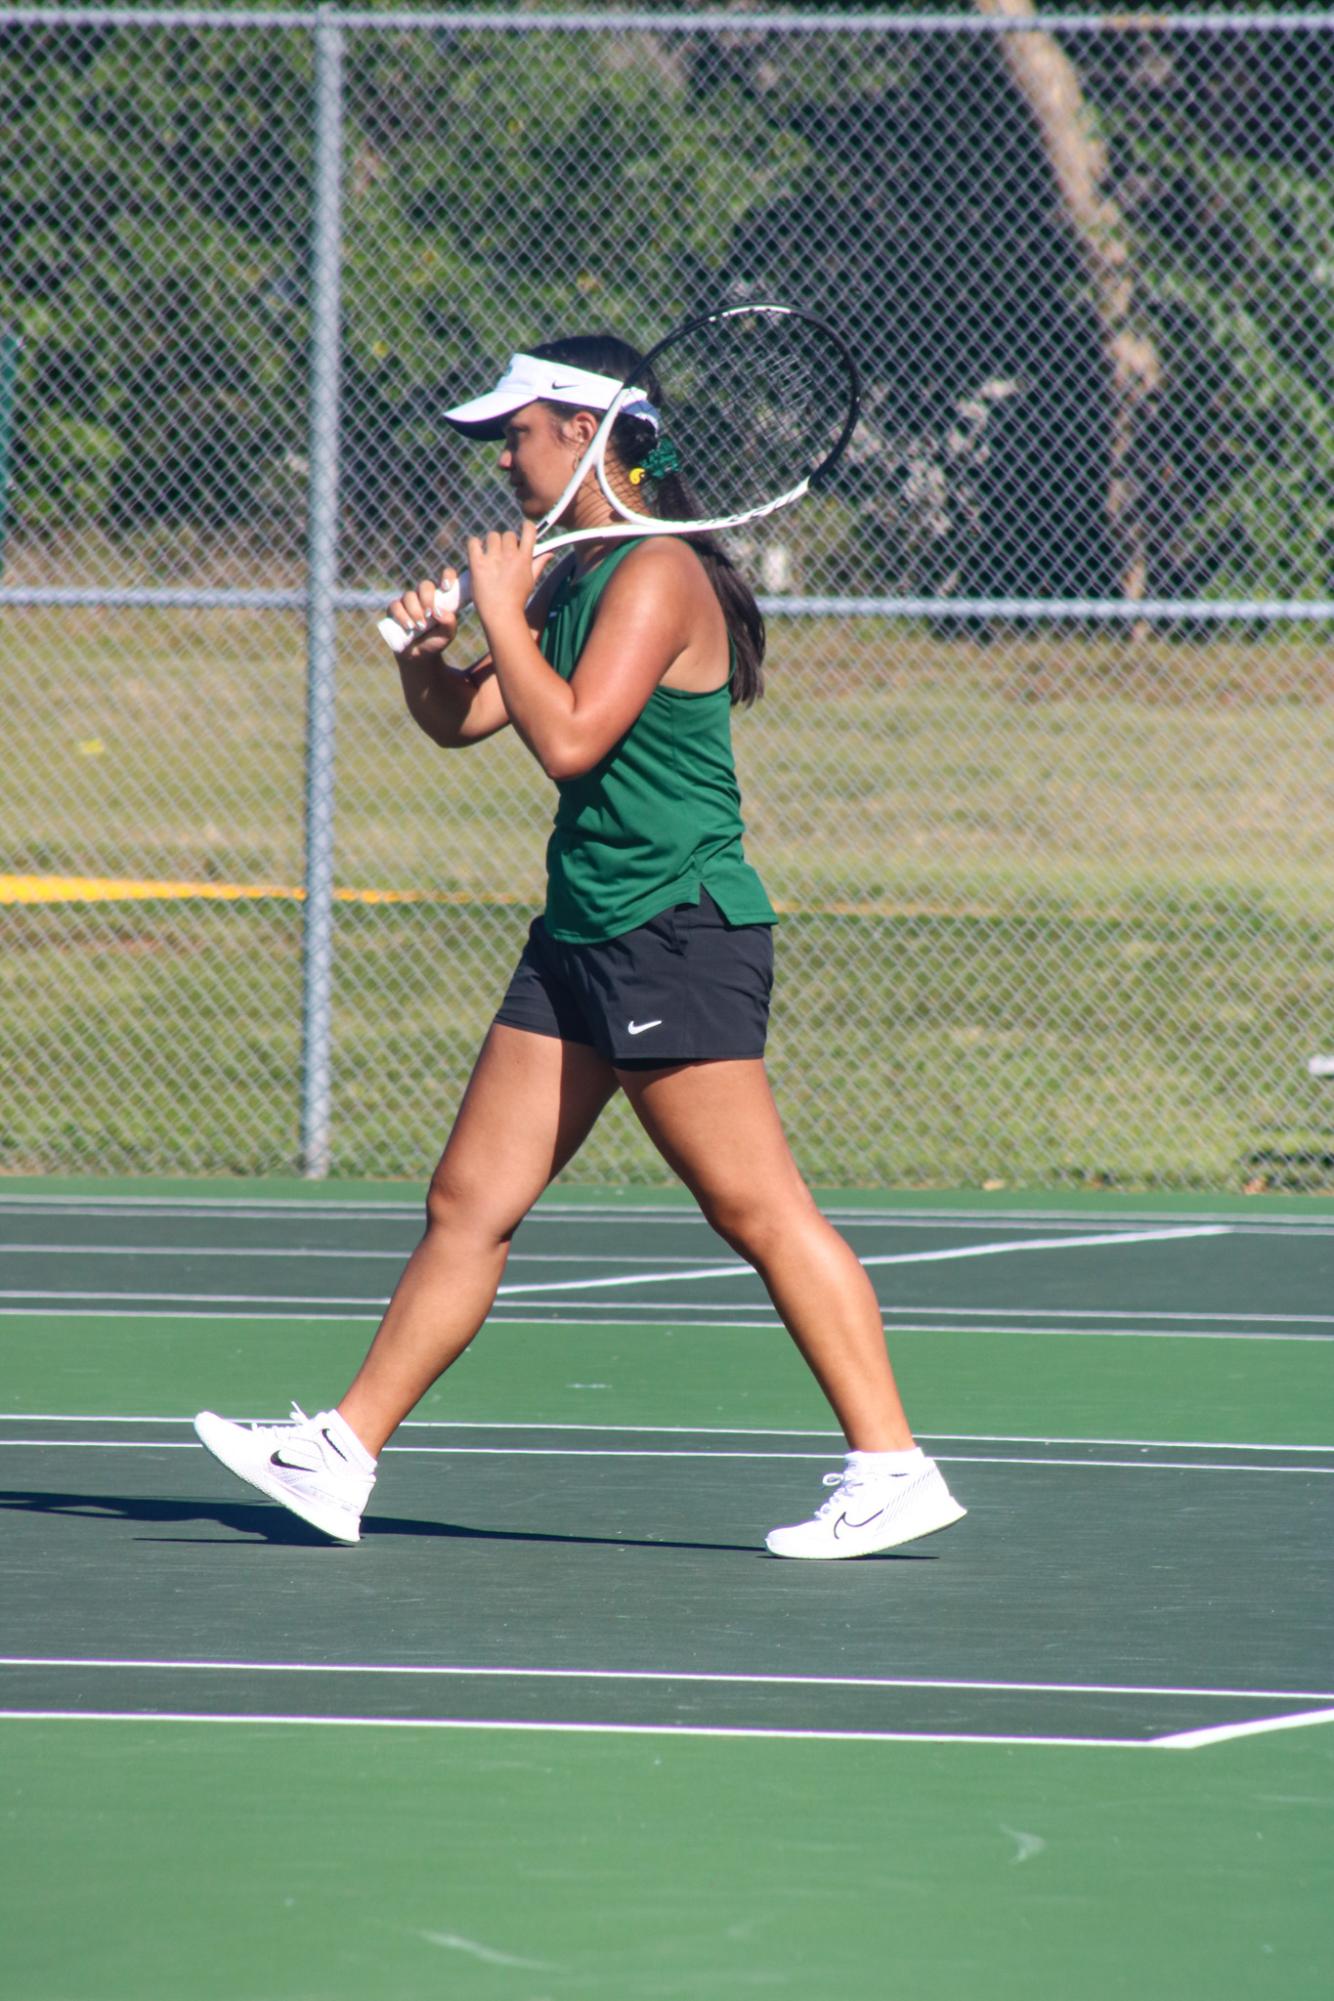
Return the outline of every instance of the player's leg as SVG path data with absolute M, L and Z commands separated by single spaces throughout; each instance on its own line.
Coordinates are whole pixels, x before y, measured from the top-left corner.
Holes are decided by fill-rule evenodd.
M 621 1083 L 655 1145 L 695 1195 L 708 1222 L 757 1270 L 789 1332 L 815 1375 L 842 1427 L 850 1448 L 843 1474 L 829 1476 L 837 1490 L 810 1521 L 772 1532 L 767 1545 L 777 1555 L 811 1557 L 854 1556 L 892 1547 L 949 1525 L 963 1515 L 936 1468 L 915 1446 L 890 1365 L 874 1290 L 851 1248 L 820 1212 L 800 1176 L 783 1133 L 762 1060 L 692 1064 L 649 1072 L 621 1071 Z
M 783 1132 L 762 1060 L 690 1064 L 652 1072 L 622 1071 L 619 1079 L 654 1144 L 693 1193 L 710 1225 L 758 1270 L 783 1321 L 819 1381 L 852 1447 L 875 1451 L 911 1449 L 913 1441 L 893 1377 L 873 1286 L 848 1244 L 819 1211 L 796 1166 Z
M 428 1192 L 426 1233 L 409 1259 L 371 1348 L 338 1408 L 345 1421 L 373 1454 L 479 1330 L 495 1298 L 515 1230 L 542 1191 L 579 1148 L 617 1085 L 614 1072 L 589 1046 L 496 1024 L 489 1033 Z
M 615 1073 L 588 1045 L 496 1023 L 487 1038 L 429 1190 L 425 1234 L 410 1258 L 365 1360 L 339 1407 L 281 1426 L 244 1426 L 205 1411 L 194 1420 L 199 1439 L 229 1470 L 337 1540 L 355 1543 L 376 1473 L 376 1453 L 425 1391 L 471 1341 L 493 1303 L 515 1229 L 539 1194 L 581 1144 L 615 1087 Z

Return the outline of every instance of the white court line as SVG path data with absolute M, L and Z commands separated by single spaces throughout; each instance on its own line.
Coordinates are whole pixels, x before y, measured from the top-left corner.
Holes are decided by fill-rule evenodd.
M 383 1451 L 402 1456 L 554 1457 L 616 1459 L 782 1460 L 796 1464 L 808 1461 L 825 1464 L 838 1455 L 836 1448 L 820 1452 L 662 1448 L 487 1446 L 441 1446 L 389 1444 Z M 1014 1454 L 935 1453 L 934 1458 L 941 1464 L 1058 1467 L 1092 1470 L 1172 1470 L 1253 1475 L 1268 1474 L 1334 1475 L 1334 1466 L 1218 1464 L 1203 1461 L 1181 1462 L 1142 1458 L 1131 1461 Z M 199 1449 L 195 1441 L 45 1438 L 0 1438 L 0 1447 L 54 1451 L 72 1449 L 139 1451 L 193 1451 Z
M 1246 1341 L 1280 1343 L 1330 1343 L 1330 1334 L 1202 1328 L 1115 1327 L 933 1324 L 929 1319 L 912 1317 L 894 1329 L 895 1338 L 915 1334 L 1011 1336 L 1021 1338 L 1113 1339 Z M 554 1326 L 648 1331 L 665 1326 L 681 1330 L 782 1331 L 782 1323 L 775 1317 L 763 1321 L 732 1318 L 729 1309 L 718 1302 L 696 1309 L 679 1302 L 641 1305 L 641 1318 L 542 1315 L 541 1321 L 531 1317 L 533 1311 L 541 1311 L 542 1303 L 536 1300 L 529 1313 L 506 1313 L 489 1315 L 487 1325 Z M 699 1316 L 706 1313 L 729 1313 L 728 1319 L 710 1320 Z M 590 1315 L 599 1303 L 589 1302 Z
M 1120 1313 L 1115 1309 L 1080 1309 L 1065 1307 L 1059 1309 L 987 1307 L 965 1307 L 884 1305 L 880 1311 L 897 1316 L 917 1313 L 934 1314 L 942 1318 L 972 1318 L 985 1314 L 997 1318 L 1137 1319 L 1182 1322 L 1203 1320 L 1233 1323 L 1334 1325 L 1334 1314 L 1320 1314 L 1192 1312 L 1145 1309 L 1139 1314 Z
M 908 1332 L 929 1327 L 930 1331 L 1003 1333 L 1032 1332 L 1177 1334 L 1188 1337 L 1194 1323 L 1202 1323 L 1202 1331 L 1211 1332 L 1215 1323 L 1271 1328 L 1298 1326 L 1334 1327 L 1334 1315 L 1281 1313 L 1232 1314 L 1202 1310 L 1192 1313 L 1136 1309 L 1059 1309 L 984 1307 L 954 1308 L 934 1303 L 903 1305 L 881 1300 L 878 1307 L 883 1317 L 902 1323 Z M 635 1315 L 669 1315 L 693 1325 L 703 1313 L 726 1316 L 715 1324 L 724 1325 L 760 1310 L 756 1302 L 724 1301 L 715 1297 L 704 1300 L 633 1301 Z M 587 1313 L 609 1314 L 618 1311 L 618 1302 L 587 1301 Z M 1057 1322 L 1054 1328 L 1021 1324 L 1039 1320 Z M 1090 1324 L 1077 1327 L 1062 1324 L 1077 1318 Z M 536 1310 L 544 1307 L 539 1297 L 530 1303 Z M 1160 1321 L 1172 1323 L 1162 1327 L 1146 1324 Z M 775 1318 L 762 1323 L 767 1326 L 779 1324 Z M 660 1320 L 644 1321 L 645 1326 L 660 1324 Z M 936 1326 L 936 1321 L 962 1324 Z
M 295 1302 L 280 1296 L 263 1296 L 264 1311 L 190 1311 L 144 1305 L 145 1298 L 162 1295 L 125 1294 L 126 1304 L 118 1307 L 0 1306 L 0 1318 L 97 1320 L 156 1319 L 202 1322 L 270 1322 L 277 1318 L 297 1325 L 362 1324 L 367 1314 L 381 1312 L 387 1301 L 365 1302 L 363 1312 L 277 1312 Z M 981 1334 L 1030 1338 L 1204 1341 L 1328 1344 L 1330 1336 L 1316 1333 L 1256 1332 L 1189 1328 L 956 1326 L 913 1320 L 895 1334 Z M 545 1312 L 540 1320 L 520 1311 L 489 1314 L 488 1326 L 593 1328 L 645 1333 L 664 1326 L 700 1330 L 782 1332 L 778 1318 L 707 1320 L 697 1316 L 706 1312 L 731 1313 L 732 1308 L 717 1304 L 698 1308 L 681 1303 L 645 1305 L 638 1316 L 593 1319 Z M 209 1294 L 197 1296 L 225 1307 L 225 1296 Z M 36 1298 L 32 1292 L 0 1293 L 0 1297 Z M 105 1300 L 106 1292 L 87 1295 Z
M 393 1718 L 274 1714 L 108 1711 L 41 1709 L 0 1709 L 0 1720 L 321 1727 L 494 1731 L 545 1734 L 795 1741 L 909 1743 L 1025 1747 L 1152 1749 L 1155 1739 L 991 1735 L 984 1734 L 728 1727 L 489 1719 Z
M 1316 1333 L 1289 1333 L 1276 1328 L 1266 1316 L 1255 1316 L 1262 1322 L 1260 1331 L 1190 1327 L 1102 1326 L 1048 1326 L 932 1323 L 922 1308 L 923 1317 L 911 1316 L 893 1330 L 896 1339 L 909 1334 L 1014 1336 L 1022 1338 L 1111 1339 L 1139 1339 L 1169 1341 L 1244 1341 L 1278 1343 L 1329 1343 L 1331 1335 Z M 584 1317 L 560 1316 L 547 1311 L 539 1321 L 522 1312 L 491 1313 L 487 1325 L 626 1329 L 645 1332 L 663 1326 L 680 1330 L 783 1331 L 778 1317 L 746 1320 L 734 1316 L 757 1310 L 753 1307 L 731 1306 L 715 1301 L 696 1306 L 685 1302 L 640 1302 L 637 1318 L 612 1317 L 612 1310 L 592 1300 Z M 729 1315 L 726 1319 L 710 1320 L 700 1316 L 712 1313 Z M 532 1301 L 532 1311 L 543 1312 L 542 1301 Z M 266 1317 L 197 1315 L 184 1317 Z M 881 1304 L 882 1315 L 896 1310 Z M 0 1317 L 16 1309 L 0 1308 Z M 1275 1315 L 1272 1320 L 1281 1321 L 1291 1316 Z M 49 1309 L 35 1309 L 32 1318 Z M 294 1319 L 320 1316 L 286 1316 Z
M 200 1259 L 261 1259 L 303 1262 L 313 1260 L 392 1261 L 401 1266 L 408 1255 L 403 1249 L 357 1249 L 314 1247 L 273 1247 L 57 1244 L 0 1242 L 0 1257 L 27 1255 Z M 692 1264 L 696 1261 L 682 1254 L 637 1258 L 633 1255 L 538 1252 L 512 1252 L 507 1263 L 553 1264 Z M 754 1268 L 740 1263 L 739 1268 L 749 1271 Z
M 422 1226 L 425 1212 L 425 1183 L 421 1199 L 410 1202 L 359 1203 L 354 1201 L 313 1202 L 281 1197 L 263 1203 L 248 1199 L 209 1198 L 72 1196 L 58 1198 L 18 1195 L 0 1196 L 0 1216 L 156 1220 L 166 1217 L 225 1222 L 382 1222 Z M 702 1217 L 696 1205 L 548 1204 L 539 1202 L 529 1213 L 529 1222 L 564 1225 L 611 1220 L 702 1226 Z M 840 1211 L 828 1211 L 891 1227 L 900 1220 L 899 1212 Z M 981 1211 L 974 1220 L 994 1220 L 1000 1228 L 1007 1219 L 1002 1214 L 990 1219 Z M 949 1218 L 943 1212 L 938 1220 L 947 1226 Z M 1072 1214 L 1069 1221 L 1077 1225 L 1080 1219 Z
M 78 1657 L 2 1656 L 0 1667 L 275 1674 L 595 1681 L 771 1686 L 1088 1696 L 1093 1695 L 1221 1700 L 1334 1701 L 1334 1691 L 1286 1690 L 989 1680 L 924 1677 L 871 1677 L 659 1670 L 611 1670 L 572 1668 L 532 1668 L 503 1665 L 326 1663 L 112 1657 Z
M 365 1313 L 327 1312 L 277 1313 L 274 1309 L 290 1303 L 279 1296 L 264 1296 L 260 1303 L 270 1310 L 249 1312 L 172 1310 L 143 1304 L 146 1299 L 160 1298 L 164 1295 L 125 1294 L 126 1305 L 117 1307 L 19 1306 L 0 1306 L 0 1317 L 90 1320 L 157 1319 L 208 1322 L 221 1320 L 270 1322 L 276 1318 L 298 1324 L 361 1324 L 367 1313 L 382 1311 L 388 1300 L 364 1303 Z M 588 1320 L 546 1321 L 534 1324 L 521 1316 L 500 1317 L 500 1324 L 589 1326 Z M 0 1291 L 0 1299 L 11 1297 L 30 1299 L 47 1295 L 17 1291 L 7 1294 Z M 213 1300 L 225 1304 L 225 1295 L 208 1294 L 194 1296 L 201 1300 Z M 658 1322 L 632 1322 L 627 1326 L 657 1326 Z M 106 1291 L 85 1295 L 90 1298 L 106 1299 Z M 1292 1338 L 1315 1339 L 1324 1337 L 1303 1336 Z M 495 1324 L 497 1316 L 492 1315 L 489 1324 Z M 764 1322 L 765 1328 L 779 1324 Z M 73 1295 L 56 1294 L 57 1299 Z
M 408 1418 L 399 1429 L 442 1431 L 568 1432 L 590 1434 L 754 1438 L 804 1438 L 840 1441 L 843 1435 L 836 1430 L 805 1428 L 626 1424 L 566 1421 L 462 1420 L 425 1420 Z M 921 1432 L 918 1436 L 931 1442 L 1053 1445 L 1230 1451 L 1334 1453 L 1334 1444 L 1294 1444 L 1263 1442 L 1243 1442 L 1017 1434 L 938 1434 Z M 190 1425 L 190 1416 L 0 1411 L 0 1422 L 80 1424 Z M 285 1421 L 269 1417 L 245 1417 L 240 1422 L 266 1424 Z
M 1023 1240 L 922 1252 L 875 1255 L 858 1260 L 865 1268 L 950 1261 L 1019 1252 L 1175 1241 L 1232 1234 L 1226 1225 L 1205 1226 Z M 751 1265 L 737 1262 L 646 1273 L 625 1273 L 600 1278 L 529 1282 L 498 1287 L 498 1299 L 537 1295 L 540 1299 L 556 1294 L 742 1276 L 757 1277 Z M 141 1291 L 124 1294 L 128 1309 L 130 1301 L 193 1304 L 263 1304 L 266 1296 L 245 1294 L 235 1295 Z M 107 1292 L 9 1288 L 0 1291 L 0 1299 L 67 1300 L 106 1300 Z M 293 1296 L 274 1303 L 313 1306 L 338 1306 L 378 1309 L 387 1304 L 387 1299 L 368 1300 L 351 1298 Z
M 422 1198 L 414 1201 L 395 1198 L 381 1202 L 334 1199 L 327 1201 L 283 1197 L 138 1195 L 7 1193 L 0 1195 L 0 1214 L 70 1216 L 149 1216 L 171 1215 L 227 1220 L 318 1219 L 326 1215 L 336 1221 L 359 1220 L 423 1220 L 425 1183 Z M 690 1215 L 697 1213 L 683 1203 L 677 1214 Z M 563 1214 L 578 1214 L 574 1205 L 564 1205 Z
M 1139 1313 L 1109 1309 L 1084 1312 L 1085 1325 L 1067 1325 L 1056 1310 L 996 1309 L 1008 1317 L 1005 1323 L 979 1316 L 985 1310 L 922 1306 L 906 1308 L 879 1301 L 881 1317 L 894 1320 L 894 1334 L 927 1333 L 1086 1338 L 1330 1340 L 1329 1333 L 1286 1333 L 1284 1327 L 1310 1324 L 1334 1326 L 1334 1318 L 1316 1315 L 1157 1314 L 1149 1308 Z M 526 1312 L 504 1311 L 487 1316 L 489 1323 L 630 1327 L 728 1327 L 771 1330 L 782 1326 L 776 1316 L 763 1320 L 742 1317 L 763 1310 L 754 1302 L 635 1300 L 633 1320 L 620 1316 L 619 1303 L 588 1299 L 584 1315 L 556 1318 L 540 1298 L 530 1301 Z M 1244 1327 L 1214 1327 L 1214 1322 L 1244 1322 Z M 1055 1325 L 1029 1325 L 1030 1320 L 1055 1320 Z M 1170 1326 L 1136 1324 L 1171 1319 Z M 530 1318 L 535 1312 L 544 1315 L 539 1324 Z
M 522 1446 L 493 1447 L 388 1445 L 385 1451 L 420 1456 L 555 1456 L 609 1458 L 644 1458 L 765 1459 L 826 1463 L 839 1455 L 836 1448 L 825 1453 L 624 1448 L 537 1448 Z M 935 1453 L 936 1460 L 943 1464 L 1058 1467 L 1094 1470 L 1174 1470 L 1245 1474 L 1309 1474 L 1334 1475 L 1334 1466 L 1218 1464 L 1141 1459 L 1125 1460 L 963 1453 Z M 52 1447 L 69 1442 L 48 1440 L 40 1442 Z M 82 1441 L 92 1447 L 101 1441 Z M 2 1443 L 38 1443 L 19 1440 Z M 164 1449 L 159 1441 L 151 1449 Z
M 276 1714 L 37 1709 L 0 1708 L 0 1721 L 119 1722 L 158 1725 L 165 1724 L 500 1731 L 511 1733 L 773 1741 L 924 1744 L 1015 1748 L 1124 1749 L 1132 1750 L 1193 1749 L 1244 1734 L 1323 1721 L 1334 1712 L 1314 1713 L 1308 1718 L 1267 1720 L 1255 1725 L 1224 1726 L 1223 1732 L 1208 1731 L 1145 1739 L 981 1733 L 802 1729 L 491 1719 L 394 1718 Z
M 402 1429 L 538 1431 L 668 1436 L 711 1436 L 749 1438 L 782 1437 L 825 1439 L 842 1443 L 843 1434 L 829 1430 L 759 1427 L 749 1428 L 660 1425 L 631 1425 L 566 1422 L 459 1420 L 408 1420 Z M 1033 1444 L 1102 1447 L 1132 1447 L 1156 1450 L 1187 1449 L 1222 1452 L 1302 1452 L 1334 1454 L 1334 1445 L 1125 1438 L 1012 1434 L 944 1434 L 920 1432 L 917 1436 L 932 1443 L 1003 1444 Z M 43 1420 L 26 1413 L 0 1414 L 0 1420 L 106 1423 L 113 1422 L 189 1423 L 189 1418 L 109 1419 L 83 1415 Z
M 388 1295 L 368 1299 L 332 1296 L 305 1296 L 127 1291 L 123 1294 L 112 1294 L 105 1290 L 65 1290 L 9 1288 L 0 1290 L 0 1299 L 25 1299 L 79 1301 L 124 1298 L 125 1305 L 114 1310 L 122 1314 L 132 1311 L 138 1302 L 163 1303 L 272 1306 L 338 1306 L 380 1312 L 388 1303 Z
M 1176 1749 L 1196 1749 L 1236 1739 L 1283 1730 L 1309 1727 L 1334 1721 L 1334 1707 L 1296 1715 L 1254 1720 L 1176 1733 L 1153 1740 L 1159 1748 Z
M 374 1201 L 353 1198 L 316 1201 L 303 1197 L 65 1194 L 60 1196 L 15 1192 L 0 1196 L 0 1213 L 68 1215 L 172 1214 L 214 1219 L 333 1218 L 421 1222 L 423 1198 Z M 1086 1226 L 1095 1210 L 1039 1207 L 847 1205 L 833 1191 L 820 1203 L 824 1214 L 857 1224 L 892 1226 L 930 1221 L 944 1225 L 978 1222 L 999 1227 Z M 600 1201 L 579 1204 L 558 1197 L 539 1201 L 529 1215 L 536 1221 L 575 1225 L 585 1218 L 700 1223 L 699 1211 L 690 1203 L 647 1202 L 633 1205 Z M 1278 1213 L 1271 1217 L 1240 1210 L 1219 1211 L 1174 1211 L 1177 1223 L 1224 1223 L 1235 1229 L 1263 1233 L 1274 1227 L 1319 1235 L 1334 1231 L 1334 1214 Z M 1163 1223 L 1165 1213 L 1158 1209 L 1110 1211 L 1106 1222 Z
M 1019 1252 L 1172 1241 L 1232 1234 L 1228 1225 L 1210 1225 L 1186 1228 L 1169 1228 L 1135 1232 L 1120 1231 L 1090 1235 L 1039 1238 L 982 1245 L 957 1246 L 935 1251 L 874 1255 L 858 1259 L 865 1268 L 957 1260 Z M 736 1262 L 663 1273 L 630 1274 L 614 1277 L 501 1286 L 497 1297 L 506 1297 L 662 1283 L 756 1275 L 750 1265 Z
M 297 1245 L 211 1245 L 184 1246 L 149 1244 L 61 1244 L 0 1241 L 0 1253 L 28 1254 L 166 1256 L 380 1258 L 405 1258 L 406 1248 L 351 1249 Z M 1054 1229 L 1070 1234 L 1079 1230 L 1079 1222 L 1026 1220 L 1002 1216 L 928 1217 L 879 1218 L 874 1227 L 903 1231 L 941 1232 L 979 1226 L 989 1227 L 998 1232 Z M 541 1252 L 513 1252 L 510 1260 L 609 1263 L 621 1261 L 613 1254 Z M 1299 1226 L 1275 1225 L 1264 1226 L 1264 1235 L 1311 1235 Z M 712 1235 L 698 1211 L 678 1219 L 696 1226 L 700 1235 Z M 1141 1234 L 1128 1223 L 1107 1229 L 1107 1234 L 1134 1239 Z M 859 1219 L 853 1213 L 824 1212 L 852 1229 Z M 682 1254 L 659 1253 L 661 1263 L 691 1263 L 696 1261 Z M 1211 1227 L 1225 1227 L 1231 1234 L 1253 1232 L 1255 1227 L 1243 1222 Z M 614 1216 L 627 1221 L 635 1212 L 609 1210 L 601 1220 Z M 220 1217 L 190 1213 L 185 1220 L 225 1220 Z M 625 1262 L 651 1262 L 626 1254 Z M 332 1220 L 344 1223 L 357 1218 L 340 1217 Z M 537 1222 L 556 1220 L 539 1216 Z M 245 1220 L 266 1220 L 259 1215 Z M 1334 1234 L 1334 1221 L 1326 1232 Z

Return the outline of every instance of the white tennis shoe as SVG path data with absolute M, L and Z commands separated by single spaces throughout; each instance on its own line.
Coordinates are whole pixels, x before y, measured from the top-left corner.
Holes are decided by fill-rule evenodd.
M 361 1517 L 374 1484 L 376 1464 L 337 1412 L 322 1412 L 309 1419 L 294 1402 L 291 1423 L 276 1425 L 242 1425 L 205 1410 L 194 1418 L 194 1428 L 202 1444 L 231 1472 L 338 1542 L 355 1543 L 361 1539 Z
M 766 1538 L 767 1549 L 776 1556 L 811 1559 L 845 1559 L 890 1549 L 946 1528 L 964 1517 L 966 1510 L 952 1497 L 936 1464 L 924 1455 L 909 1471 L 894 1475 L 875 1474 L 861 1467 L 858 1454 L 849 1454 L 844 1470 L 824 1475 L 824 1485 L 835 1490 L 808 1521 L 775 1529 Z

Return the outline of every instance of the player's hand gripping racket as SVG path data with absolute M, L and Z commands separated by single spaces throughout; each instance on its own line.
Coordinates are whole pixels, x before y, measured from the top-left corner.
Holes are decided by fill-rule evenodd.
M 828 478 L 846 449 L 858 416 L 858 380 L 851 354 L 837 332 L 798 309 L 767 303 L 725 308 L 687 321 L 649 351 L 639 369 L 621 385 L 560 498 L 538 524 L 537 557 L 583 541 L 712 532 L 737 527 L 791 505 Z M 559 522 L 591 472 L 617 518 L 596 527 L 560 530 Z M 472 600 L 466 570 L 449 593 L 437 588 L 436 603 L 444 613 L 460 609 Z M 385 617 L 377 628 L 395 654 L 410 646 L 418 634 Z M 659 395 L 648 405 L 642 377 L 652 371 Z

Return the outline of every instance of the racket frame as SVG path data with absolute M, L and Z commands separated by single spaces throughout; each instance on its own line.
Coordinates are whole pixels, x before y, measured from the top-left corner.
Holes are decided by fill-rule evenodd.
M 646 353 L 631 376 L 623 381 L 561 495 L 538 523 L 535 559 L 581 543 L 667 535 L 682 537 L 720 532 L 762 519 L 795 503 L 826 480 L 844 454 L 860 414 L 860 383 L 853 355 L 841 336 L 823 321 L 801 309 L 764 301 L 716 309 L 681 323 Z M 681 521 L 638 513 L 611 489 L 605 469 L 605 451 L 616 421 L 631 402 L 647 393 L 636 377 L 650 371 L 655 359 L 692 331 L 732 318 L 754 316 L 757 312 L 803 319 L 818 327 L 838 351 L 848 377 L 848 406 L 841 432 L 823 458 L 790 489 L 765 503 L 731 514 Z M 591 470 L 618 521 L 547 535 L 573 501 Z M 387 616 L 376 628 L 392 652 L 401 653 L 433 620 L 421 620 L 409 631 Z M 449 592 L 437 592 L 448 612 L 460 612 L 473 600 L 467 568 L 463 569 Z

